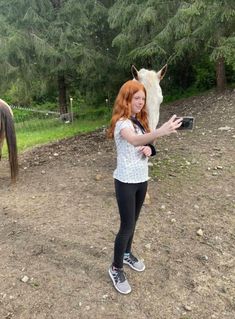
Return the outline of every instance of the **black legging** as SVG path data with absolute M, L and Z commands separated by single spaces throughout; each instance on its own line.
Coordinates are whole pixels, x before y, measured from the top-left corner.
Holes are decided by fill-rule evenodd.
M 124 183 L 119 181 L 115 179 L 115 189 L 118 206 L 119 210 L 120 218 L 120 228 L 115 240 L 114 251 L 114 259 L 113 263 L 114 267 L 121 268 L 123 267 L 123 261 L 124 253 L 131 252 L 131 247 L 135 229 L 136 223 L 138 219 L 140 212 L 142 206 L 144 201 L 147 190 L 147 181 L 142 183 Z

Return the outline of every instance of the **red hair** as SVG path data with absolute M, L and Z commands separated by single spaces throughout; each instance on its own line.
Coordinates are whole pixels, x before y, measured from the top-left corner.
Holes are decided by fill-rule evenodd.
M 143 91 L 145 94 L 145 98 L 146 96 L 146 91 L 144 85 L 139 82 L 135 80 L 129 80 L 123 84 L 116 98 L 114 105 L 113 112 L 110 124 L 110 126 L 107 133 L 108 137 L 113 138 L 115 126 L 117 121 L 121 118 L 125 119 L 129 119 L 131 115 L 131 102 L 134 94 L 139 91 Z M 139 120 L 144 127 L 147 132 L 150 132 L 148 122 L 146 106 L 146 101 L 143 107 L 140 112 L 136 115 L 138 120 Z

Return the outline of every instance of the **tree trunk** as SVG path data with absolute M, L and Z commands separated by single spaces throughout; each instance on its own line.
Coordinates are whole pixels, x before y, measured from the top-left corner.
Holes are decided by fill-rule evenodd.
M 58 81 L 59 99 L 59 106 L 60 114 L 63 114 L 68 113 L 67 100 L 67 90 L 66 86 L 65 77 L 64 75 L 58 75 Z
M 59 100 L 59 108 L 60 114 L 64 114 L 68 113 L 67 100 L 67 90 L 66 85 L 65 78 L 64 74 L 58 74 L 58 79 L 57 77 L 58 82 Z M 51 0 L 51 2 L 54 8 L 57 10 L 61 8 L 61 0 Z
M 216 61 L 216 73 L 217 89 L 219 92 L 223 92 L 225 90 L 226 86 L 226 81 L 225 68 L 224 59 L 225 58 L 221 57 Z

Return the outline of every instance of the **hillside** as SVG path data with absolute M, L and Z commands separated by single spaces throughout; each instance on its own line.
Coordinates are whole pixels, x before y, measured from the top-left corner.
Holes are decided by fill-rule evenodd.
M 135 253 L 145 259 L 146 271 L 140 274 L 126 269 L 133 292 L 128 296 L 119 295 L 112 286 L 107 270 L 111 262 L 114 238 L 118 228 L 119 219 L 115 200 L 112 173 L 115 166 L 114 142 L 106 139 L 103 130 L 50 144 L 20 154 L 20 179 L 15 187 L 9 186 L 9 170 L 7 161 L 0 163 L 0 211 L 1 227 L 0 248 L 1 252 L 0 265 L 0 319 L 121 319 L 125 318 L 150 319 L 235 319 L 235 192 L 235 89 L 222 95 L 213 92 L 161 106 L 161 122 L 165 121 L 171 114 L 195 116 L 196 125 L 192 132 L 180 132 L 176 135 L 160 139 L 157 145 L 158 154 L 151 162 L 150 173 L 152 178 L 149 183 L 150 203 L 144 206 L 138 225 L 134 242 Z

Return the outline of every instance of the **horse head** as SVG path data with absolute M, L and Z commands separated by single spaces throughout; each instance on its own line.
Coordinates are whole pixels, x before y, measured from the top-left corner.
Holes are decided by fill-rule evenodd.
M 167 63 L 166 65 L 162 67 L 160 71 L 148 70 L 143 68 L 138 71 L 136 67 L 132 64 L 131 71 L 134 78 L 134 79 L 140 82 L 144 85 L 145 88 L 147 93 L 146 104 L 148 114 L 148 118 L 150 130 L 151 130 L 155 129 L 157 125 L 159 120 L 160 104 L 162 103 L 163 99 L 162 91 L 160 85 L 160 81 L 162 80 L 166 73 L 167 69 Z

